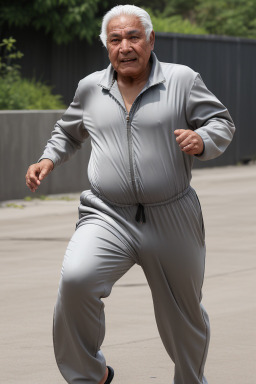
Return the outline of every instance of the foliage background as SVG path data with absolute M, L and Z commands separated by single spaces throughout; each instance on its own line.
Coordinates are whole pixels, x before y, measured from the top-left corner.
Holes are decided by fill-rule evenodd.
M 27 28 L 47 34 L 49 39 L 58 44 L 66 44 L 80 39 L 93 43 L 95 37 L 99 35 L 102 16 L 112 7 L 116 5 L 118 0 L 0 0 L 0 43 L 3 35 L 6 37 L 6 32 L 14 27 L 17 30 Z M 256 39 L 256 0 L 133 0 L 131 3 L 145 8 L 151 16 L 155 31 L 191 34 L 209 34 L 233 36 Z M 0 44 L 0 109 L 59 109 L 65 107 L 59 95 L 52 95 L 52 88 L 34 79 L 30 80 L 24 79 L 20 74 L 20 69 L 16 62 L 22 57 L 21 53 L 14 50 L 14 42 L 11 48 L 6 45 Z M 118 4 L 126 4 L 128 0 L 119 0 Z
M 155 31 L 196 34 L 211 34 L 236 36 L 256 39 L 256 0 L 250 0 L 139 0 L 133 0 L 131 3 L 148 9 L 154 21 L 154 27 Z M 51 33 L 54 40 L 59 43 L 67 43 L 75 38 L 86 39 L 91 42 L 94 37 L 99 34 L 100 22 L 102 17 L 105 12 L 117 3 L 116 0 L 11 0 L 0 0 L 0 29 L 6 25 L 10 26 L 12 25 L 20 27 L 31 26 L 36 29 L 42 29 L 47 33 Z M 128 0 L 119 0 L 118 4 L 126 4 Z
M 21 59 L 23 55 L 20 51 L 17 50 L 15 45 L 16 40 L 11 37 L 7 39 L 5 38 L 0 44 L 0 110 L 10 110 L 31 109 L 35 110 L 50 109 L 60 109 L 65 108 L 65 106 L 60 95 L 53 95 L 51 87 L 46 85 L 41 82 L 34 79 L 26 79 L 21 77 L 19 64 L 17 64 L 17 60 Z

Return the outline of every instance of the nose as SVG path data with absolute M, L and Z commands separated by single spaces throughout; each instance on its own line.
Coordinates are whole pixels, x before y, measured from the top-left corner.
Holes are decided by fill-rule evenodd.
M 124 53 L 128 53 L 131 49 L 129 41 L 126 39 L 122 39 L 120 46 L 120 52 Z

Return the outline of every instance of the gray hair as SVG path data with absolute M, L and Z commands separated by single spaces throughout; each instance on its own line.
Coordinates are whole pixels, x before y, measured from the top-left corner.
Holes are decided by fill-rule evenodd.
M 107 27 L 111 19 L 118 17 L 122 15 L 133 15 L 139 18 L 141 22 L 144 27 L 147 40 L 149 40 L 150 34 L 152 32 L 153 28 L 152 22 L 150 17 L 148 13 L 143 9 L 139 7 L 132 5 L 119 5 L 114 7 L 109 11 L 107 12 L 103 18 L 102 23 L 100 38 L 105 47 L 107 46 Z

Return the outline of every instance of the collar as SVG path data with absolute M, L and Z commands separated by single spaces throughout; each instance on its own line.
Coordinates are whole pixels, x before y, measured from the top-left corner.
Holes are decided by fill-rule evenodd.
M 166 80 L 163 74 L 161 67 L 161 65 L 156 56 L 154 52 L 151 52 L 151 55 L 150 60 L 152 60 L 152 66 L 151 70 L 146 87 L 147 88 L 151 87 L 158 84 L 165 82 Z M 111 89 L 116 79 L 116 72 L 111 64 L 110 64 L 105 71 L 105 72 L 98 85 L 107 90 Z

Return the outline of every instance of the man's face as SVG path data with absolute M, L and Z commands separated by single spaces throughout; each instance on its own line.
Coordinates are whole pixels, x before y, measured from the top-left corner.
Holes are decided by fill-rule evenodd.
M 139 19 L 140 18 L 130 15 L 122 15 L 112 19 L 109 23 L 107 29 L 107 46 L 110 62 L 118 74 L 123 77 L 136 78 L 144 74 L 147 68 L 151 52 L 154 46 L 155 35 L 152 30 L 149 41 L 147 41 L 144 28 Z

